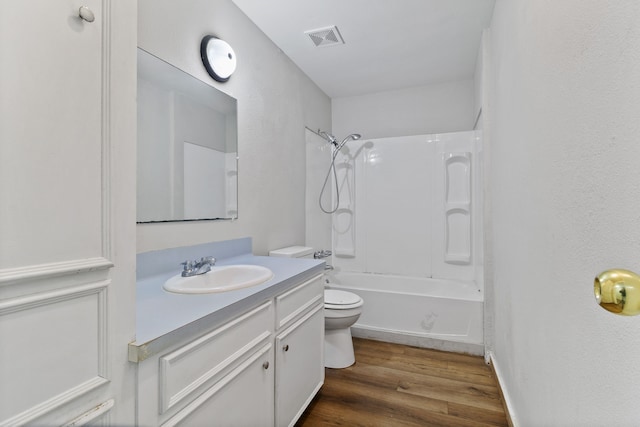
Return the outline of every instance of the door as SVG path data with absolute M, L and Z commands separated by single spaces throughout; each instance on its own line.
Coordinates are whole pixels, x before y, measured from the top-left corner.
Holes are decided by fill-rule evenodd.
M 269 343 L 257 350 L 225 376 L 187 405 L 174 416 L 161 425 L 164 427 L 181 426 L 242 427 L 269 427 L 273 425 L 274 399 L 274 388 L 273 345 Z
M 125 181 L 135 182 L 135 169 L 128 159 L 135 158 L 135 12 L 135 4 L 119 5 L 108 0 L 62 1 L 41 0 L 26 2 L 0 2 L 0 192 L 0 425 L 87 423 L 102 424 L 125 424 L 133 421 L 133 376 L 127 363 L 126 344 L 135 334 L 135 192 L 121 185 Z M 86 6 L 84 19 L 79 17 L 80 6 Z M 117 26 L 117 37 L 112 37 Z

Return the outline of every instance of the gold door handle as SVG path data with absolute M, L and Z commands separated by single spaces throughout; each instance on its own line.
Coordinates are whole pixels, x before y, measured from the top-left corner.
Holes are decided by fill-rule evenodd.
M 605 309 L 613 313 L 620 315 L 634 316 L 640 314 L 640 276 L 631 271 L 620 269 L 612 269 L 601 273 L 594 279 L 594 292 L 597 303 Z

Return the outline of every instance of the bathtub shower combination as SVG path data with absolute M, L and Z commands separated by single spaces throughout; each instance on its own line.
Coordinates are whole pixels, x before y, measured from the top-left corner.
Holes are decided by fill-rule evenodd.
M 472 131 L 443 134 L 351 140 L 344 145 L 334 160 L 340 201 L 330 221 L 333 256 L 330 262 L 335 268 L 326 275 L 330 287 L 355 293 L 364 299 L 362 315 L 352 329 L 353 335 L 413 345 L 479 354 L 483 353 L 483 312 L 481 187 L 481 132 Z M 317 192 L 328 165 L 325 154 L 324 166 L 308 163 L 307 190 Z M 307 135 L 307 150 L 318 152 L 318 142 Z M 306 221 L 323 228 L 328 223 L 311 215 Z M 315 225 L 308 225 L 307 236 L 321 235 L 321 230 L 309 230 Z

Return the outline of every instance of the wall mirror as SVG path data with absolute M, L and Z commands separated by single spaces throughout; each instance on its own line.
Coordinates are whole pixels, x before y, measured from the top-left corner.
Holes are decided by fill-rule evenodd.
M 139 48 L 138 47 L 137 150 L 137 223 L 178 221 L 234 219 L 238 216 L 237 195 L 237 100 L 189 74 Z

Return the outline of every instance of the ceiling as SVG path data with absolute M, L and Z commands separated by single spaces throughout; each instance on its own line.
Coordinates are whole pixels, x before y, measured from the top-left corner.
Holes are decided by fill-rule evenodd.
M 482 30 L 489 26 L 495 0 L 233 0 L 236 5 L 330 97 L 335 98 L 469 79 L 473 76 Z M 317 47 L 304 32 L 336 25 L 345 43 Z

